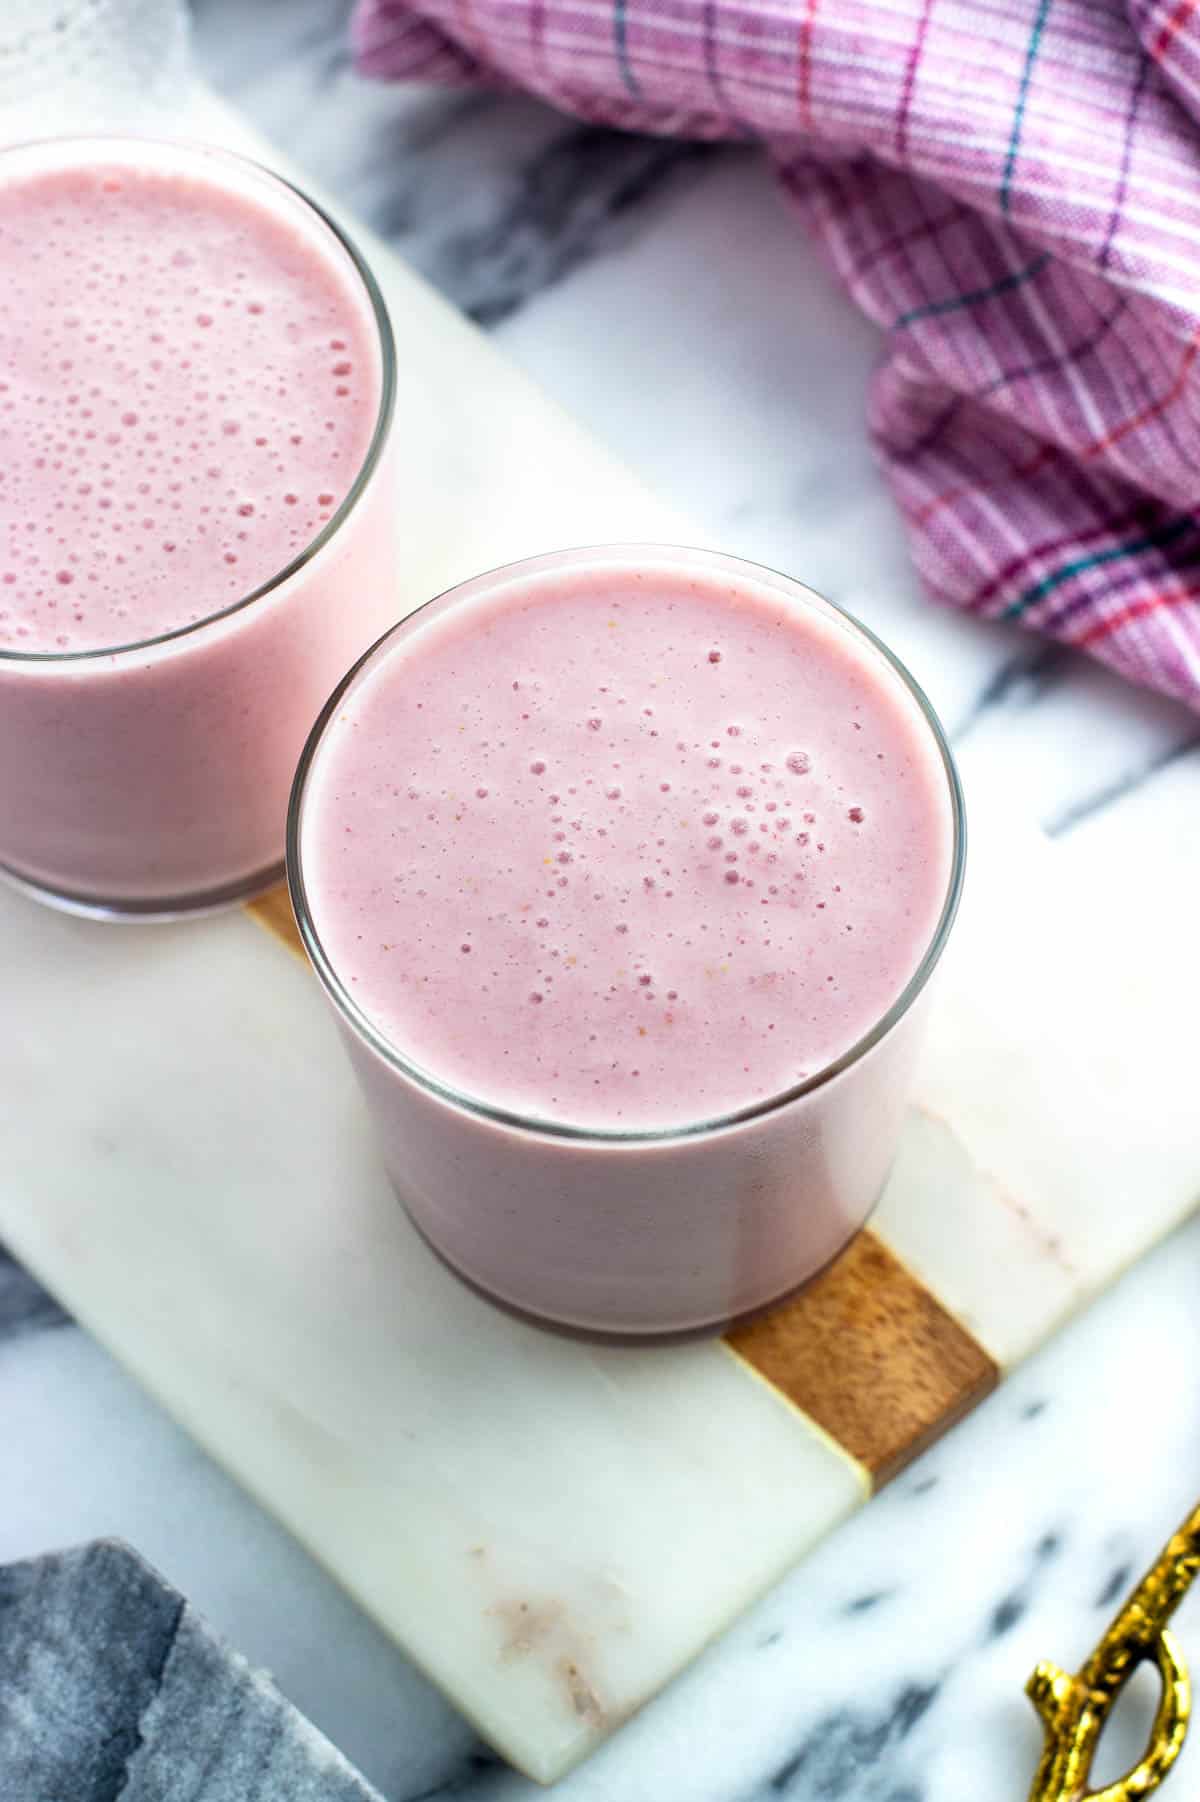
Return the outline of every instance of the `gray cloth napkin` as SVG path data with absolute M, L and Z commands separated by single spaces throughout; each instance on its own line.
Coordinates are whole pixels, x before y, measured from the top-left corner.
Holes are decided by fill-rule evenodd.
M 0 1567 L 0 1795 L 8 1802 L 189 1802 L 381 1802 L 379 1797 L 325 1738 L 279 1694 L 269 1679 L 220 1642 L 187 1603 L 125 1544 L 99 1540 L 83 1547 Z

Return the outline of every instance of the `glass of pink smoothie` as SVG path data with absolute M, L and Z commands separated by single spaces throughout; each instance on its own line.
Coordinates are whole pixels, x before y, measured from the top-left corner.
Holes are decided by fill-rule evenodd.
M 458 1273 L 511 1308 L 576 1330 L 633 1337 L 709 1330 L 769 1304 L 804 1284 L 841 1250 L 870 1214 L 890 1169 L 903 1117 L 931 977 L 954 919 L 965 860 L 962 798 L 951 755 L 928 701 L 893 655 L 859 624 L 796 581 L 724 555 L 669 547 L 613 546 L 539 557 L 466 582 L 394 627 L 353 668 L 322 712 L 300 762 L 289 816 L 288 865 L 295 914 L 375 1119 L 393 1186 L 424 1236 Z
M 246 896 L 280 877 L 289 782 L 312 719 L 342 670 L 396 615 L 388 442 L 394 390 L 394 347 L 384 302 L 360 254 L 309 200 L 266 171 L 224 151 L 182 144 L 104 137 L 47 141 L 0 151 L 0 796 L 0 870 L 45 900 L 96 915 L 162 917 L 206 910 Z

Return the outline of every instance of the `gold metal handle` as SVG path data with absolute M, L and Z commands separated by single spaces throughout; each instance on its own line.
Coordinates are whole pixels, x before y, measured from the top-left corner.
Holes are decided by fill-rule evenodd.
M 1047 1661 L 1039 1664 L 1028 1681 L 1027 1692 L 1045 1723 L 1046 1743 L 1030 1794 L 1031 1802 L 1137 1802 L 1158 1786 L 1183 1747 L 1191 1706 L 1191 1691 L 1187 1668 L 1167 1623 L 1200 1570 L 1200 1506 L 1179 1529 L 1121 1609 L 1080 1671 L 1072 1676 Z M 1121 1691 L 1140 1663 L 1154 1661 L 1163 1687 L 1144 1757 L 1126 1776 L 1099 1790 L 1088 1790 L 1088 1780 L 1103 1727 Z

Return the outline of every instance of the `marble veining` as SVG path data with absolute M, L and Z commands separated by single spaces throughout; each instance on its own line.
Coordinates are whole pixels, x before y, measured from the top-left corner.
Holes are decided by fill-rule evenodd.
M 581 127 L 519 97 L 368 87 L 348 69 L 342 0 L 196 0 L 195 53 L 212 81 L 491 332 L 499 346 L 663 495 L 701 520 L 713 543 L 792 568 L 861 612 L 917 667 L 965 752 L 1002 776 L 1029 819 L 1096 847 L 1095 867 L 1144 864 L 1149 901 L 1173 882 L 1171 836 L 1195 819 L 1200 754 L 1193 717 L 1062 650 L 933 608 L 919 593 L 865 439 L 862 406 L 877 341 L 815 264 L 752 152 L 720 149 L 697 153 Z M 1192 1222 L 777 1587 L 665 1694 L 560 1786 L 564 1802 L 758 1802 L 774 1796 L 859 1802 L 1002 1802 L 1025 1793 L 1040 1737 L 1021 1686 L 1036 1657 L 1081 1660 L 1126 1589 L 1200 1490 L 1199 1222 Z M 142 1549 L 335 1740 L 390 1801 L 528 1802 L 537 1792 L 498 1763 L 451 1708 L 281 1530 L 10 1263 L 0 1265 L 0 1412 L 4 1436 L 0 1557 L 17 1557 L 117 1529 Z M 1141 1746 L 1138 1718 L 1111 1728 L 1102 1776 L 1131 1763 Z M 1200 1750 L 1190 1745 L 1166 1794 L 1190 1795 L 1200 1781 Z M 1193 1598 L 1179 1615 L 1180 1637 L 1200 1659 L 1200 1604 Z
M 1045 829 L 1050 837 L 1062 837 L 1092 815 L 1134 794 L 1153 778 L 1183 760 L 1190 760 L 1193 775 L 1200 767 L 1200 759 L 1195 755 L 1200 748 L 1200 730 L 1186 728 L 1176 743 L 1171 743 L 1135 764 L 1127 773 L 1117 776 L 1097 790 L 1082 795 L 1045 821 Z
M 322 148 L 307 165 L 342 192 L 353 183 L 357 211 L 456 305 L 482 326 L 496 327 L 587 260 L 613 253 L 643 235 L 660 200 L 725 150 L 618 131 L 568 121 L 538 103 L 515 96 L 414 87 L 402 93 L 358 82 L 350 66 L 345 27 L 348 8 L 334 0 L 305 0 L 293 7 L 270 0 L 250 13 L 235 0 L 203 0 L 195 7 L 197 51 L 206 74 L 227 97 L 245 106 L 276 141 Z
M 6 1340 L 69 1324 L 70 1316 L 0 1244 L 0 1346 Z
M 714 153 L 710 147 L 633 136 L 623 137 L 597 127 L 582 126 L 557 136 L 528 163 L 521 183 L 494 219 L 443 238 L 427 272 L 436 285 L 477 323 L 485 327 L 499 325 L 535 295 L 593 256 L 609 254 L 634 240 L 643 226 L 642 207 L 687 174 L 697 175 Z

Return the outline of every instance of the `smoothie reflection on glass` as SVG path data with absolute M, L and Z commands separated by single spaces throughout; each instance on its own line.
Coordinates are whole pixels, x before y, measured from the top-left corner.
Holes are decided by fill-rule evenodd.
M 0 870 L 47 900 L 99 914 L 167 915 L 203 909 L 252 893 L 280 875 L 288 789 L 311 720 L 342 670 L 396 615 L 388 443 L 394 379 L 392 336 L 381 296 L 357 252 L 312 204 L 282 181 L 237 156 L 199 146 L 105 137 L 47 140 L 0 152 Z
M 544 556 L 474 579 L 410 616 L 373 647 L 335 692 L 309 739 L 293 791 L 287 854 L 296 916 L 370 1106 L 395 1188 L 420 1230 L 454 1269 L 495 1298 L 539 1318 L 591 1332 L 646 1336 L 713 1328 L 776 1300 L 816 1274 L 863 1224 L 884 1185 L 900 1132 L 932 972 L 952 924 L 963 872 L 964 828 L 960 789 L 944 736 L 922 692 L 873 636 L 798 582 L 723 555 L 664 547 L 616 546 Z

